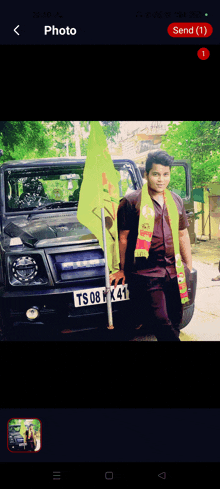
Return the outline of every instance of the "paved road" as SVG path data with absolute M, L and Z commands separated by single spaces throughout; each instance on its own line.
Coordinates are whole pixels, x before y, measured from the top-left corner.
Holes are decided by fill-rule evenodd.
M 35 451 L 39 451 L 41 447 L 40 444 L 40 440 L 41 439 L 37 438 L 37 446 Z
M 180 341 L 220 341 L 220 281 L 212 281 L 211 279 L 219 275 L 218 266 L 211 264 L 205 264 L 198 261 L 193 261 L 193 266 L 197 271 L 197 289 L 195 305 L 195 311 L 192 319 L 188 326 L 181 330 L 180 335 Z M 133 341 L 156 341 L 155 336 L 148 336 L 142 337 L 138 336 L 133 339 Z
M 197 290 L 194 315 L 188 326 L 182 330 L 180 339 L 184 341 L 220 341 L 220 281 L 212 281 L 211 279 L 219 275 L 218 266 L 211 264 L 205 264 L 197 261 L 193 261 L 193 267 L 197 269 Z

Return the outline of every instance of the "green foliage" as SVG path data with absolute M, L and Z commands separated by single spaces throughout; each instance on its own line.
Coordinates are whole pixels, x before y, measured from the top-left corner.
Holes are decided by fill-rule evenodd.
M 164 136 L 162 136 L 162 141 L 161 150 L 162 148 L 177 159 L 187 159 L 191 161 L 192 165 L 192 178 L 193 188 L 202 187 L 208 184 L 215 178 L 219 179 L 220 157 L 220 121 L 183 121 L 178 125 L 171 122 L 168 130 Z
M 43 121 L 42 123 L 45 128 L 47 135 L 50 140 L 50 146 L 47 151 L 47 154 L 44 155 L 44 157 L 65 157 L 67 154 L 67 145 L 66 143 L 68 139 L 68 144 L 69 156 L 76 156 L 75 143 L 73 139 L 74 135 L 74 124 L 70 121 Z
M 171 168 L 171 175 L 170 182 L 168 188 L 170 190 L 176 193 L 183 199 L 186 195 L 186 183 L 185 168 L 176 166 Z
M 17 419 L 13 419 L 9 421 L 9 426 L 12 425 L 21 424 L 20 432 L 22 435 L 24 434 L 26 430 L 26 426 L 25 425 L 33 424 L 33 427 L 34 431 L 40 431 L 41 425 L 39 420 L 37 419 L 32 419 L 34 420 L 29 423 L 29 420 L 27 419 L 20 419 L 22 420 Z
M 67 140 L 69 156 L 76 156 L 76 146 L 74 138 L 74 121 L 0 121 L 0 148 L 3 149 L 3 155 L 0 160 L 0 164 L 6 161 L 15 160 L 23 160 L 39 158 L 58 157 L 65 157 L 67 154 Z M 110 141 L 114 141 L 114 137 L 119 131 L 120 126 L 119 121 L 104 121 L 104 125 L 103 129 L 107 137 Z M 80 140 L 81 155 L 85 157 L 87 153 L 88 139 L 84 139 L 81 135 Z M 79 126 L 83 127 L 87 133 L 89 130 L 89 121 L 81 121 Z
M 89 132 L 89 127 L 90 121 L 80 121 L 80 127 L 85 128 L 83 129 L 87 132 Z
M 80 142 L 81 156 L 86 156 L 87 154 L 88 142 L 88 138 L 86 139 L 81 138 Z
M 38 121 L 0 121 L 0 146 L 3 151 L 3 155 L 0 160 L 1 164 L 5 161 L 20 159 L 38 158 L 43 156 L 47 150 L 50 144 L 50 140 L 42 123 Z
M 103 130 L 104 132 L 107 140 L 109 140 L 114 143 L 114 136 L 117 135 L 120 129 L 120 125 L 119 121 L 102 121 L 103 125 L 104 123 Z M 81 156 L 86 156 L 87 154 L 88 142 L 88 138 L 85 139 L 81 137 L 80 142 Z M 80 125 L 87 133 L 89 130 L 89 125 L 90 121 L 82 121 L 81 120 Z
M 41 426 L 40 421 L 36 419 L 34 419 L 33 422 L 32 421 L 34 431 L 38 432 L 39 430 L 40 432 Z
M 20 433 L 24 438 L 27 428 L 27 426 L 24 425 L 28 425 L 28 427 L 32 424 L 33 426 L 33 430 L 36 434 L 40 433 L 40 428 L 41 428 L 39 420 L 35 419 L 29 423 L 29 420 L 23 419 L 25 420 L 21 420 L 21 424 Z
M 112 142 L 114 142 L 114 136 L 118 134 L 120 129 L 120 125 L 119 121 L 101 121 L 103 124 L 103 130 L 107 139 L 108 139 Z M 87 133 L 89 130 L 89 125 L 90 121 L 81 121 L 80 124 L 80 126 L 84 128 Z
M 103 130 L 108 141 L 109 139 L 111 142 L 115 142 L 114 137 L 114 136 L 118 134 L 120 129 L 120 125 L 119 121 L 102 121 L 104 125 Z
M 11 419 L 9 422 L 9 427 L 10 425 L 19 424 L 18 421 L 18 419 Z

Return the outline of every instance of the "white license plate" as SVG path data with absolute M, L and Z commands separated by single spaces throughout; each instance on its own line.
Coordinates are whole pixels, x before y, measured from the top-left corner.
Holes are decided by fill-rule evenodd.
M 19 443 L 19 446 L 24 446 L 24 443 Z
M 96 288 L 73 291 L 74 301 L 75 307 L 82 307 L 100 304 L 106 303 L 105 287 L 100 287 Z M 111 302 L 116 302 L 120 301 L 129 300 L 129 296 L 128 285 L 126 284 L 124 285 L 118 285 L 114 290 L 114 286 L 111 286 Z

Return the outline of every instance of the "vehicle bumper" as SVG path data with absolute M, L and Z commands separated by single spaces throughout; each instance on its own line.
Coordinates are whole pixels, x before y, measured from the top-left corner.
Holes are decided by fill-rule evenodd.
M 32 330 L 43 327 L 58 331 L 86 331 L 90 329 L 106 329 L 108 322 L 107 304 L 96 304 L 83 307 L 75 307 L 73 292 L 78 291 L 82 289 L 82 285 L 77 284 L 77 286 L 40 290 L 31 290 L 19 291 L 15 290 L 6 292 L 0 288 L 0 309 L 3 321 L 4 330 L 11 329 L 15 329 L 22 325 Z M 121 331 L 124 327 L 125 319 L 128 309 L 128 300 L 116 302 L 112 301 L 113 324 L 117 324 Z M 193 305 L 195 300 L 197 283 L 197 271 L 193 269 L 190 276 L 190 280 L 188 289 L 189 295 L 189 302 L 183 306 L 185 316 L 189 317 L 189 311 L 191 311 L 190 321 L 194 311 Z M 36 307 L 39 312 L 39 316 L 35 319 L 28 319 L 26 314 L 27 310 Z M 104 287 L 103 281 L 98 283 L 89 284 L 88 289 L 92 287 Z M 181 324 L 180 328 L 184 327 L 185 324 Z M 88 290 L 84 286 L 83 290 Z M 187 318 L 187 325 L 189 321 Z
M 75 307 L 73 292 L 83 289 L 79 284 L 77 287 L 72 287 L 30 291 L 30 289 L 26 291 L 18 291 L 14 290 L 5 292 L 1 291 L 0 300 L 1 313 L 3 321 L 4 329 L 18 327 L 22 325 L 29 326 L 32 330 L 36 327 L 42 326 L 62 329 L 64 330 L 70 328 L 74 331 L 80 331 L 84 329 L 95 329 L 98 327 L 106 327 L 108 321 L 107 308 L 107 304 L 96 304 L 85 306 Z M 117 317 L 117 313 L 123 312 L 128 302 L 129 301 L 112 301 L 112 309 L 113 317 Z M 28 319 L 26 312 L 31 308 L 36 308 L 39 314 L 36 319 Z M 97 284 L 92 287 L 103 287 L 103 284 Z M 90 327 L 87 326 L 89 321 Z

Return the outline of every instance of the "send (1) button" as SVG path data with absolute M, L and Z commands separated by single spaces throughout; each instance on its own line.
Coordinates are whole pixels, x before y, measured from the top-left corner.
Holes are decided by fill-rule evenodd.
M 180 38 L 191 37 L 201 37 L 203 38 L 208 37 L 212 34 L 213 30 L 212 26 L 208 23 L 171 23 L 168 27 L 167 31 L 170 36 L 176 38 L 176 37 Z

